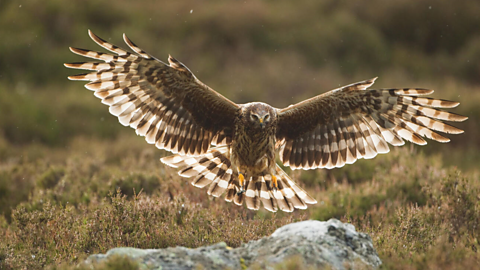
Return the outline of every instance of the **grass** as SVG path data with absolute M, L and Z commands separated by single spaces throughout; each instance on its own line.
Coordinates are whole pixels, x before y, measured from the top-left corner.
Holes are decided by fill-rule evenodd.
M 141 248 L 160 248 L 179 245 L 194 247 L 225 241 L 229 246 L 236 247 L 243 243 L 271 234 L 278 227 L 296 221 L 311 219 L 325 220 L 334 217 L 354 224 L 359 230 L 370 234 L 386 269 L 410 269 L 472 267 L 479 262 L 480 216 L 480 184 L 477 170 L 464 174 L 453 167 L 445 168 L 439 155 L 429 156 L 416 152 L 417 148 L 403 147 L 369 161 L 363 160 L 339 170 L 319 170 L 302 174 L 305 189 L 320 202 L 307 210 L 288 213 L 253 212 L 218 199 L 209 198 L 204 190 L 197 189 L 175 175 L 175 171 L 163 167 L 158 160 L 162 153 L 151 149 L 141 139 L 134 136 L 125 136 L 112 141 L 77 139 L 67 146 L 68 150 L 38 146 L 14 147 L 11 152 L 22 153 L 23 159 L 7 158 L 1 169 L 0 186 L 9 187 L 3 194 L 26 194 L 21 201 L 5 200 L 2 204 L 3 213 L 0 217 L 0 266 L 4 269 L 58 267 L 67 267 L 82 262 L 89 254 L 104 253 L 112 247 L 127 246 Z M 358 177 L 350 177 L 368 162 L 370 170 Z M 15 184 L 11 185 L 11 176 L 16 178 Z

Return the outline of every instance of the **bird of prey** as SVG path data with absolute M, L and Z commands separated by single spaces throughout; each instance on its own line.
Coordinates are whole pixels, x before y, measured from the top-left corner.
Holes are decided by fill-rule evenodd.
M 374 82 L 376 78 L 344 86 L 282 109 L 259 102 L 236 104 L 204 84 L 182 63 L 170 56 L 166 64 L 138 47 L 124 35 L 124 40 L 134 54 L 109 43 L 89 31 L 89 36 L 99 45 L 112 53 L 106 53 L 74 48 L 69 48 L 73 53 L 100 61 L 95 62 L 67 63 L 66 67 L 93 71 L 82 75 L 69 76 L 70 80 L 90 81 L 84 86 L 109 107 L 110 113 L 118 117 L 120 123 L 135 129 L 137 134 L 145 137 L 147 142 L 176 154 L 160 159 L 163 163 L 179 169 L 179 176 L 191 178 L 194 186 L 201 188 L 209 185 L 208 194 L 217 197 L 226 192 L 225 200 L 241 206 L 244 201 L 249 209 L 258 210 L 261 202 L 266 210 L 291 212 L 295 209 L 306 209 L 308 204 L 315 204 L 316 200 L 310 196 L 284 172 L 276 162 L 276 154 L 284 165 L 296 169 L 335 168 L 350 164 L 361 158 L 371 159 L 379 153 L 386 153 L 390 150 L 388 144 L 395 146 L 403 145 L 405 140 L 421 145 L 427 144 L 423 137 L 440 142 L 446 142 L 450 140 L 435 131 L 456 134 L 464 132 L 442 121 L 465 121 L 467 117 L 437 109 L 457 107 L 458 102 L 422 97 L 434 91 L 418 88 L 386 89 L 368 89 Z

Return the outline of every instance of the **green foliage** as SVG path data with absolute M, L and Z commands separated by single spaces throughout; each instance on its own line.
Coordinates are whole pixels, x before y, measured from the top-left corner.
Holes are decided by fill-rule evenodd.
M 108 109 L 101 105 L 93 110 L 81 102 L 85 100 L 94 104 L 99 105 L 96 99 L 90 96 L 88 92 L 82 97 L 78 97 L 76 93 L 61 88 L 62 86 L 55 85 L 52 89 L 61 89 L 65 91 L 52 102 L 52 96 L 60 95 L 56 91 L 40 89 L 21 81 L 16 85 L 3 84 L 0 78 L 0 135 L 8 142 L 17 144 L 38 143 L 54 146 L 61 146 L 76 136 L 94 134 L 99 137 L 115 138 L 121 129 L 116 120 L 108 113 Z
M 148 175 L 140 173 L 132 174 L 125 177 L 116 178 L 112 182 L 112 186 L 118 187 L 118 189 L 122 190 L 124 195 L 130 196 L 134 195 L 133 192 L 134 190 L 138 191 L 142 190 L 149 194 L 156 190 L 160 188 L 161 189 L 160 183 L 160 179 L 156 176 L 152 175 Z
M 50 168 L 50 169 L 45 172 L 45 173 L 41 175 L 37 181 L 37 185 L 39 188 L 46 189 L 50 189 L 54 187 L 60 180 L 65 174 L 65 172 L 63 168 Z
M 408 262 L 407 267 L 414 269 L 462 269 L 475 268 L 480 259 L 477 251 L 480 247 L 478 240 L 480 236 L 479 224 L 480 220 L 480 200 L 478 196 L 480 189 L 478 182 L 472 186 L 467 179 L 463 177 L 457 172 L 453 172 L 441 181 L 430 183 L 433 185 L 425 185 L 423 189 L 425 195 L 429 197 L 428 204 L 422 207 L 414 205 L 397 210 L 394 216 L 395 220 L 389 224 L 381 223 L 376 227 L 365 225 L 365 219 L 358 221 L 359 226 L 368 230 L 377 245 L 377 249 L 381 255 L 389 258 L 383 267 L 387 269 L 405 269 L 405 262 Z
M 179 245 L 193 247 L 214 243 L 225 240 L 229 246 L 237 246 L 244 242 L 272 232 L 280 224 L 285 224 L 293 221 L 288 217 L 277 219 L 264 219 L 258 220 L 254 217 L 250 217 L 243 211 L 227 209 L 223 206 L 202 207 L 182 196 L 172 201 L 168 198 L 155 196 L 151 197 L 136 196 L 131 201 L 119 192 L 92 205 L 80 205 L 79 207 L 55 205 L 48 201 L 42 205 L 41 210 L 30 210 L 20 205 L 13 213 L 12 227 L 16 233 L 8 238 L 7 246 L 16 252 L 8 252 L 7 263 L 13 267 L 25 266 L 34 268 L 60 262 L 79 262 L 78 259 L 84 259 L 87 254 L 105 252 L 110 248 L 120 246 L 130 246 L 140 248 L 159 248 Z
M 0 108 L 0 123 L 4 131 L 2 135 L 9 141 L 24 143 L 38 141 L 50 144 L 55 144 L 55 141 L 58 137 L 58 126 L 54 118 L 54 114 L 49 106 L 42 106 L 42 104 L 28 97 L 27 85 L 20 83 L 14 91 L 10 87 L 0 84 L 0 98 L 2 106 Z
M 12 177 L 26 178 L 24 185 L 29 184 L 30 189 L 27 197 L 8 202 L 8 208 L 13 208 L 13 214 L 4 213 L 11 218 L 10 222 L 0 222 L 0 252 L 3 265 L 8 268 L 39 268 L 65 263 L 79 263 L 90 254 L 104 252 L 113 247 L 124 246 L 143 248 L 159 248 L 179 245 L 194 247 L 225 241 L 229 246 L 237 247 L 242 243 L 272 233 L 277 227 L 302 218 L 300 212 L 290 215 L 281 213 L 275 214 L 263 212 L 256 213 L 220 200 L 209 200 L 204 190 L 199 190 L 178 177 L 174 171 L 165 172 L 156 155 L 142 149 L 144 145 L 143 141 L 121 138 L 111 144 L 105 142 L 80 140 L 67 146 L 70 150 L 43 148 L 48 154 L 26 160 L 20 166 L 12 160 L 0 182 L 9 188 L 9 193 L 14 194 L 22 191 L 23 186 L 9 185 Z M 112 154 L 111 149 L 116 149 L 117 158 L 112 160 L 107 154 Z M 29 147 L 20 151 L 27 155 L 34 150 Z M 27 172 L 16 172 L 21 167 Z
M 440 156 L 425 156 L 405 147 L 393 150 L 387 155 L 381 155 L 369 161 L 374 169 L 360 179 L 354 176 L 362 162 L 334 171 L 322 170 L 318 172 L 320 182 L 314 180 L 303 187 L 320 202 L 305 211 L 272 214 L 263 210 L 256 212 L 216 199 L 208 198 L 205 190 L 199 190 L 177 176 L 175 170 L 165 170 L 158 160 L 159 156 L 144 145 L 143 140 L 133 137 L 122 137 L 113 141 L 79 139 L 67 146 L 69 150 L 31 147 L 9 149 L 8 153 L 21 153 L 29 158 L 14 160 L 7 156 L 10 163 L 2 168 L 1 184 L 9 189 L 5 194 L 16 200 L 6 200 L 8 208 L 13 208 L 13 215 L 5 211 L 0 220 L 0 254 L 4 268 L 38 268 L 59 265 L 72 265 L 80 263 L 90 254 L 106 252 L 110 248 L 121 246 L 144 248 L 158 248 L 181 245 L 191 248 L 223 241 L 234 248 L 242 243 L 268 235 L 284 224 L 311 218 L 325 220 L 334 217 L 353 223 L 359 231 L 370 233 L 386 269 L 410 268 L 417 269 L 469 266 L 478 263 L 480 204 L 480 184 L 477 171 L 461 174 L 453 168 L 443 169 Z M 295 268 L 303 262 L 294 259 L 287 265 L 277 267 Z M 28 186 L 26 196 L 18 198 L 14 194 L 20 194 Z M 15 182 L 9 179 L 24 179 Z M 443 255 L 449 259 L 439 259 Z M 54 181 L 44 179 L 60 179 Z
M 0 212 L 5 219 L 10 220 L 11 209 L 21 202 L 27 200 L 31 191 L 34 187 L 34 183 L 32 180 L 35 174 L 35 170 L 33 166 L 27 167 L 20 165 L 16 165 L 9 168 L 0 168 Z

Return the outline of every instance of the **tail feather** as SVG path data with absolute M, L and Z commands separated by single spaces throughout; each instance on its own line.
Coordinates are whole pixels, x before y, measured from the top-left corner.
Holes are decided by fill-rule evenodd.
M 208 191 L 207 194 L 212 196 L 217 197 L 221 196 L 226 190 L 228 188 L 230 181 L 234 178 L 232 177 L 233 173 L 233 172 L 231 168 L 221 168 L 220 170 L 219 168 L 218 176 L 213 182 L 210 186 Z M 224 165 L 226 164 L 221 164 Z
M 293 204 L 286 198 L 285 194 L 284 185 L 282 179 L 278 179 L 277 182 L 278 186 L 278 190 L 276 191 L 272 190 L 272 194 L 275 199 L 280 210 L 287 212 L 291 212 L 295 209 L 294 208 Z
M 246 188 L 246 192 L 240 192 L 240 187 L 238 177 L 238 173 L 233 170 L 232 165 L 229 159 L 228 147 L 223 146 L 211 149 L 204 155 L 193 157 L 178 155 L 169 156 L 161 159 L 162 162 L 172 167 L 179 169 L 179 175 L 188 178 L 194 178 L 191 182 L 195 187 L 203 188 L 210 185 L 206 193 L 217 198 L 226 192 L 225 200 L 229 202 L 233 202 L 237 205 L 241 205 L 245 202 L 247 208 L 254 210 L 259 210 L 262 203 L 265 209 L 275 212 L 279 209 L 286 212 L 292 212 L 295 208 L 300 209 L 306 209 L 308 204 L 314 204 L 317 202 L 301 188 L 277 165 L 276 172 L 278 186 L 278 190 L 274 191 L 272 179 L 270 172 L 266 171 L 259 175 L 247 178 L 245 184 Z
M 250 178 L 246 184 L 247 188 L 245 195 L 246 204 L 249 209 L 258 210 L 260 206 L 261 201 L 264 207 L 264 208 L 270 211 L 275 212 L 279 209 L 286 212 L 291 212 L 295 209 L 306 209 L 308 204 L 315 204 L 316 200 L 310 196 L 301 188 L 277 165 L 276 171 L 278 190 L 274 192 L 271 175 L 266 171 L 260 176 Z M 230 202 L 233 197 L 237 203 L 244 199 L 236 197 L 239 196 L 235 190 L 236 188 L 238 191 L 238 186 L 230 185 L 226 200 Z
M 211 180 L 205 177 L 205 175 L 201 174 L 200 174 L 196 176 L 191 182 L 192 185 L 199 188 L 203 188 L 211 183 Z
M 285 179 L 288 185 L 293 189 L 293 193 L 302 201 L 303 201 L 307 204 L 316 204 L 317 202 L 314 198 L 309 195 L 292 180 L 290 178 L 277 164 L 277 174 L 283 178 L 281 179 Z
M 259 181 L 259 177 L 252 177 L 249 182 L 245 193 L 246 197 L 246 202 L 247 208 L 254 210 L 258 210 L 260 207 L 260 193 L 258 188 L 257 190 L 257 183 L 261 183 L 257 181 Z
M 260 188 L 258 188 L 260 191 L 260 199 L 265 209 L 270 210 L 268 211 L 276 212 L 278 208 L 278 204 L 273 194 L 272 195 L 272 190 L 268 185 L 266 182 L 264 177 L 260 177 Z
M 225 198 L 226 201 L 228 202 L 232 202 L 237 192 L 235 188 L 235 184 L 232 180 L 232 182 L 230 182 L 228 186 L 227 191 Z
M 235 204 L 241 206 L 243 203 L 245 197 L 245 193 L 244 192 L 242 193 L 236 192 L 233 200 Z

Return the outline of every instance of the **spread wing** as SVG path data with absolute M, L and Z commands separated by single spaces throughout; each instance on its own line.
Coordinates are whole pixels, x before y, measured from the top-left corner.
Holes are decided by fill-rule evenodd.
M 464 131 L 444 123 L 442 120 L 453 121 L 465 121 L 466 117 L 440 110 L 435 108 L 454 108 L 460 103 L 456 102 L 417 96 L 431 94 L 434 90 L 420 89 L 393 89 L 367 90 L 374 82 L 375 78 L 339 88 L 283 109 L 278 110 L 277 140 L 279 141 L 280 157 L 283 163 L 295 169 L 331 168 L 338 167 L 355 162 L 358 158 L 373 158 L 378 153 L 387 153 L 389 149 L 387 143 L 396 146 L 403 145 L 405 140 L 421 145 L 427 144 L 423 137 L 440 142 L 447 142 L 450 140 L 434 131 L 439 131 L 445 133 L 458 134 Z
M 69 77 L 69 79 L 91 81 L 84 86 L 91 91 L 105 104 L 109 105 L 110 113 L 116 116 L 123 125 L 136 129 L 137 134 L 145 136 L 148 143 L 155 144 L 158 148 L 189 155 L 196 155 L 204 153 L 208 150 L 211 144 L 221 144 L 230 143 L 233 130 L 233 125 L 239 106 L 208 87 L 196 78 L 188 68 L 169 55 L 169 65 L 155 58 L 136 46 L 124 35 L 124 39 L 127 44 L 135 53 L 128 52 L 99 38 L 89 30 L 89 35 L 96 43 L 114 54 L 110 54 L 74 48 L 69 48 L 73 53 L 104 62 L 86 62 L 64 64 L 69 68 L 93 70 L 93 72 Z

